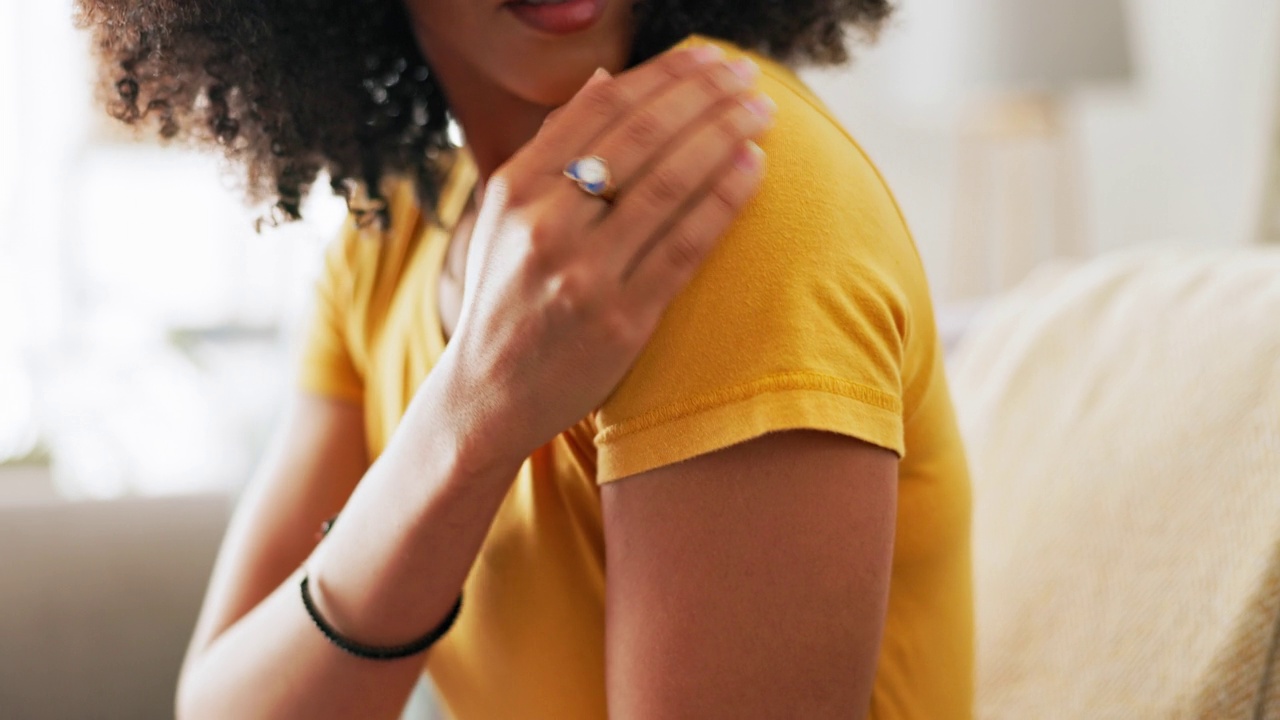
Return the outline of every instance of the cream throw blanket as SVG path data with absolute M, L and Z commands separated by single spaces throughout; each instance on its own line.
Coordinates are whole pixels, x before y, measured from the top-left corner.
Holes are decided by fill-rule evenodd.
M 978 718 L 994 719 L 1280 718 L 1280 363 L 1280 252 L 1258 250 L 1206 253 L 1163 249 L 1110 256 L 1075 268 L 1046 269 L 992 307 L 958 350 L 950 372 L 974 471 L 979 657 Z

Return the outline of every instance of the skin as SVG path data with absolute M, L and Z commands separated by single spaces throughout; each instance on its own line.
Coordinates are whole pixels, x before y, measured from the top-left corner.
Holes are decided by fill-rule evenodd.
M 452 111 L 466 131 L 468 144 L 484 178 L 490 175 L 533 136 L 551 110 L 562 105 L 577 92 L 598 67 L 615 74 L 623 68 L 630 53 L 633 15 L 630 0 L 609 0 L 602 18 L 592 27 L 567 38 L 550 36 L 532 31 L 502 7 L 503 0 L 406 0 L 418 39 L 448 94 Z M 537 72 L 511 71 L 516 68 L 537 68 Z
M 400 644 L 438 623 L 451 607 L 520 463 L 537 448 L 602 404 L 643 348 L 661 316 L 759 185 L 764 160 L 747 140 L 768 130 L 768 104 L 752 94 L 749 69 L 685 50 L 613 77 L 592 73 L 598 66 L 619 70 L 628 51 L 630 9 L 613 0 L 603 20 L 588 32 L 555 38 L 539 35 L 500 10 L 497 0 L 411 0 L 413 20 L 482 170 L 473 213 L 454 240 L 450 264 L 459 282 L 442 284 L 441 305 L 451 341 L 381 456 L 370 466 L 358 404 L 299 396 L 274 450 L 243 499 L 227 534 L 182 671 L 177 701 L 178 718 L 395 718 L 422 669 L 423 657 L 377 663 L 349 657 L 327 643 L 311 624 L 297 598 L 297 582 L 306 567 L 320 611 L 345 634 L 369 644 Z M 611 718 L 861 717 L 867 711 L 886 605 L 896 500 L 897 456 L 851 438 L 811 431 L 778 433 L 607 485 L 601 490 L 607 547 L 607 690 Z M 590 152 L 609 157 L 623 191 L 613 207 L 587 196 L 558 174 L 566 160 Z M 340 508 L 344 518 L 318 546 L 315 529 Z

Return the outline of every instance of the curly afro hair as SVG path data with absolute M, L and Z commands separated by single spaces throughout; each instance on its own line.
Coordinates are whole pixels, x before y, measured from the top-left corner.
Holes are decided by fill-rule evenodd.
M 411 177 L 424 207 L 434 207 L 441 179 L 453 157 L 446 100 L 414 39 L 402 0 L 308 0 L 304 2 L 262 2 L 258 0 L 77 0 L 77 25 L 91 31 L 99 66 L 101 93 L 113 118 L 156 132 L 162 140 L 220 148 L 243 171 L 249 200 L 271 203 L 270 224 L 299 219 L 302 199 L 322 171 L 360 220 L 385 220 L 385 207 L 379 188 L 388 176 Z M 720 38 L 787 62 L 839 63 L 848 60 L 846 26 L 873 34 L 891 11 L 891 0 L 639 0 L 632 64 L 640 63 L 695 33 Z

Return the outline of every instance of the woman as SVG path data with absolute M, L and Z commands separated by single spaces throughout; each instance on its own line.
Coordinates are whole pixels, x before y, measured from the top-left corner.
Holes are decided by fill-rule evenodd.
M 429 0 L 285 3 L 84 1 L 81 21 L 95 31 L 113 114 L 171 137 L 219 144 L 248 170 L 250 195 L 274 199 L 278 220 L 297 216 L 301 195 L 323 169 L 356 212 L 328 257 L 296 406 L 269 461 L 246 493 L 225 540 L 184 666 L 177 701 L 180 718 L 394 718 L 425 665 L 456 718 L 967 718 L 972 657 L 967 478 L 922 269 L 906 227 L 878 174 L 823 106 L 781 62 L 844 60 L 846 26 L 871 31 L 889 13 L 885 0 Z M 448 116 L 465 132 L 465 150 L 448 143 Z M 322 542 L 316 528 L 342 510 Z

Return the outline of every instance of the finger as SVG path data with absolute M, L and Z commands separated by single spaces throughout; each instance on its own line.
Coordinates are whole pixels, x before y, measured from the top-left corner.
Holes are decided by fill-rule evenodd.
M 685 77 L 657 91 L 647 100 L 638 105 L 615 126 L 606 130 L 598 143 L 583 153 L 605 158 L 609 165 L 614 186 L 625 189 L 648 167 L 669 150 L 680 135 L 692 132 L 697 122 L 710 122 L 717 107 L 724 113 L 724 102 L 750 90 L 759 74 L 759 67 L 750 60 L 744 58 L 728 63 L 718 62 L 705 64 Z M 611 208 L 604 202 L 582 203 L 565 198 L 575 222 L 592 225 L 604 218 Z M 567 184 L 559 191 L 565 194 L 582 192 Z
M 649 318 L 655 325 L 667 307 L 692 279 L 705 260 L 758 190 L 765 173 L 766 160 L 762 151 L 754 142 L 745 141 L 706 194 L 655 241 L 624 281 L 623 299 L 634 308 L 643 308 L 654 314 Z
M 674 222 L 686 206 L 708 192 L 716 173 L 720 171 L 732 160 L 744 141 L 758 136 L 772 124 L 775 106 L 765 95 L 755 94 L 746 98 L 724 101 L 723 107 L 711 112 L 709 120 L 682 137 L 672 150 L 621 192 L 612 208 L 598 226 L 601 236 L 609 240 L 597 246 L 608 256 L 604 265 L 617 277 L 624 277 L 647 250 L 647 245 L 667 226 Z
M 723 51 L 711 44 L 668 52 L 613 78 L 586 84 L 542 130 L 530 144 L 530 151 L 557 172 L 593 142 L 605 130 L 614 124 L 636 104 L 667 85 L 680 79 L 704 65 L 717 61 L 724 56 Z
M 617 125 L 605 131 L 598 144 L 593 145 L 589 153 L 606 159 L 610 166 L 615 184 L 624 190 L 651 164 L 661 157 L 681 134 L 688 133 L 697 120 L 707 121 L 711 111 L 726 100 L 743 94 L 751 89 L 759 73 L 759 67 L 749 60 L 744 58 L 728 63 L 710 63 L 655 94 L 650 100 L 639 105 Z
M 613 77 L 607 70 L 602 67 L 596 70 L 579 91 L 579 93 L 595 85 L 608 80 Z M 543 120 L 542 127 L 544 128 L 562 114 L 564 110 L 564 105 L 551 111 Z

